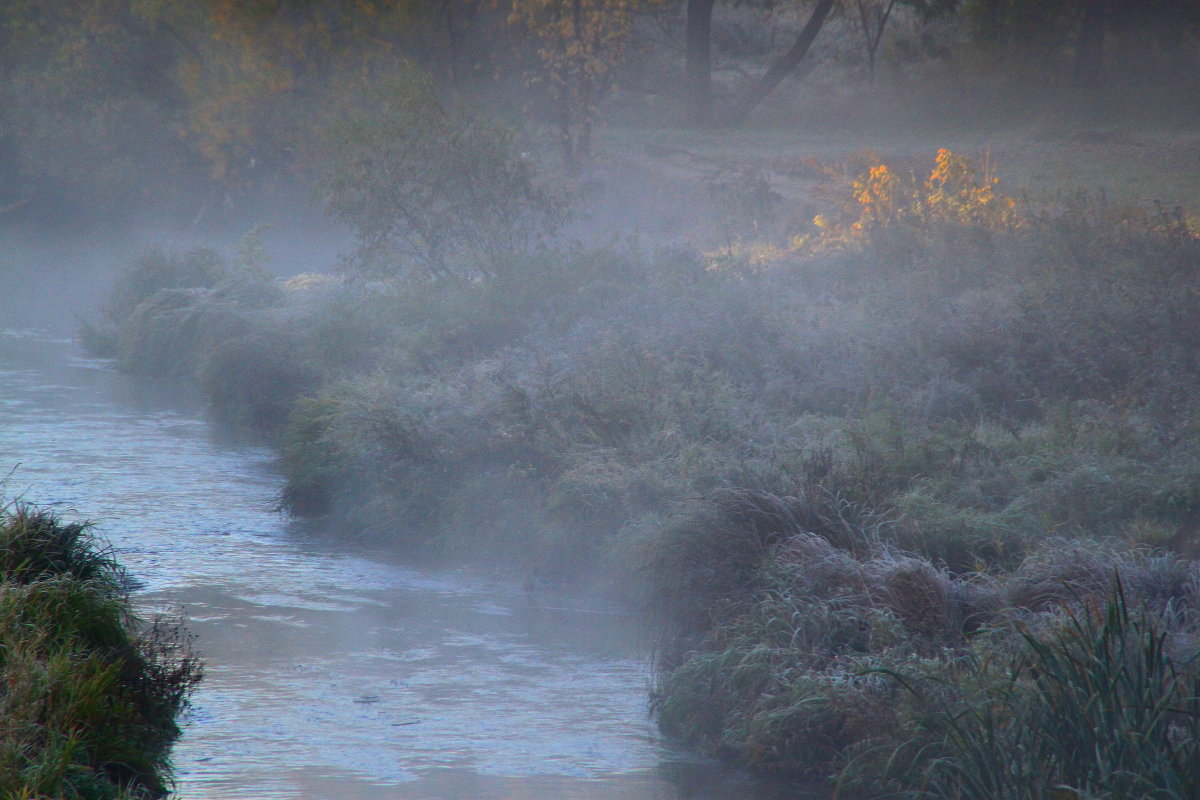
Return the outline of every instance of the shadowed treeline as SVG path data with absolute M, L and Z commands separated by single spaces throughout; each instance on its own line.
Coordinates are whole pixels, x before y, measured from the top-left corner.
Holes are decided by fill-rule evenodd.
M 418 115 L 462 105 L 519 130 L 524 151 L 583 176 L 610 151 L 613 127 L 712 129 L 735 135 L 750 109 L 769 124 L 863 125 L 889 130 L 898 121 L 957 120 L 968 109 L 1011 121 L 1031 98 L 1054 118 L 1073 107 L 1101 117 L 1122 108 L 1150 119 L 1190 119 L 1195 112 L 1198 11 L 1187 0 L 1075 0 L 1050 4 L 1033 0 L 870 0 L 752 4 L 650 0 L 506 0 L 502 2 L 401 0 L 246 2 L 227 0 L 66 0 L 51 4 L 22 0 L 0 7 L 0 221 L 28 224 L 93 218 L 247 225 L 247 216 L 306 195 L 348 135 L 344 120 L 378 105 L 380 86 L 426 84 L 433 89 Z

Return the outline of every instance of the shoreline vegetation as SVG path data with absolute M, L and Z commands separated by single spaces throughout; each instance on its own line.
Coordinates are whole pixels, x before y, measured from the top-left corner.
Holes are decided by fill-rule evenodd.
M 50 512 L 16 502 L 0 508 L 0 682 L 0 788 L 5 798 L 61 798 L 75 800 L 142 800 L 165 797 L 171 788 L 170 748 L 181 732 L 177 722 L 202 674 L 202 666 L 179 619 L 141 620 L 131 609 L 125 572 L 86 524 L 65 522 Z
M 1086 194 L 1034 202 L 1005 195 L 1002 184 L 964 157 L 942 149 L 920 173 L 864 162 L 809 226 L 771 237 L 760 224 L 771 199 L 752 178 L 724 185 L 732 229 L 720 248 L 644 253 L 633 247 L 550 244 L 525 234 L 501 241 L 465 227 L 475 261 L 438 262 L 436 271 L 384 272 L 378 250 L 361 249 L 342 272 L 270 279 L 255 260 L 253 239 L 232 262 L 209 250 L 146 250 L 117 281 L 101 321 L 84 327 L 83 341 L 130 374 L 193 380 L 218 422 L 267 438 L 278 450 L 286 480 L 281 503 L 292 513 L 324 519 L 341 535 L 376 539 L 413 554 L 504 565 L 568 589 L 605 579 L 639 587 L 660 628 L 652 706 L 666 733 L 764 772 L 824 778 L 851 795 L 928 798 L 1194 797 L 1200 789 L 1200 578 L 1194 558 L 1200 513 L 1200 231 L 1183 212 L 1120 206 Z M 354 216 L 367 187 L 339 188 L 349 220 L 373 247 L 414 242 L 395 220 Z M 522 166 L 496 180 L 534 205 L 539 200 Z

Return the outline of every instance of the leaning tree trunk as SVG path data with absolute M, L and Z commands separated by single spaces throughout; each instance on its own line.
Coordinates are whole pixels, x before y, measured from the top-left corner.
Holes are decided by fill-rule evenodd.
M 786 77 L 794 71 L 805 57 L 834 6 L 835 0 L 819 0 L 808 21 L 790 50 L 771 65 L 767 72 L 751 86 L 727 116 L 728 123 L 736 123 L 741 121 L 763 101 L 782 81 Z
M 1103 68 L 1105 25 L 1105 10 L 1106 0 L 1084 0 L 1081 23 L 1076 54 L 1074 81 L 1075 85 L 1084 88 L 1094 88 L 1100 84 Z
M 686 11 L 686 67 L 687 113 L 689 122 L 696 125 L 708 125 L 712 120 L 713 99 L 711 49 L 711 22 L 715 0 L 688 0 Z

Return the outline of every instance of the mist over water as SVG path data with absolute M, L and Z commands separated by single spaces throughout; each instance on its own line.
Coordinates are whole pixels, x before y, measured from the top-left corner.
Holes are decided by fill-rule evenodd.
M 416 570 L 310 536 L 274 510 L 280 480 L 267 449 L 216 442 L 194 404 L 169 392 L 136 387 L 103 363 L 82 358 L 70 339 L 30 328 L 6 328 L 0 335 L 0 461 L 10 470 L 5 494 L 60 510 L 64 517 L 91 519 L 138 582 L 135 599 L 144 609 L 182 609 L 208 665 L 175 757 L 181 798 L 500 798 L 767 798 L 770 788 L 676 749 L 660 738 L 646 712 L 647 663 L 629 619 L 613 609 L 575 602 L 470 575 Z

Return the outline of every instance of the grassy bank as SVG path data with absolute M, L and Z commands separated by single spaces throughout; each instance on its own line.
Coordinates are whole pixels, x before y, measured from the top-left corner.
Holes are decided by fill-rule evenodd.
M 150 253 L 110 304 L 110 330 L 92 332 L 131 373 L 190 376 L 208 397 L 216 418 L 259 431 L 278 445 L 287 479 L 282 501 L 297 513 L 324 516 L 348 535 L 376 537 L 416 552 L 518 567 L 565 585 L 598 575 L 641 576 L 662 623 L 654 704 L 665 731 L 763 770 L 831 776 L 865 787 L 924 796 L 970 797 L 987 736 L 1033 729 L 1037 742 L 1003 740 L 1035 761 L 995 777 L 997 797 L 1134 796 L 1119 776 L 1187 748 L 1195 642 L 1195 532 L 1200 513 L 1199 237 L 1181 212 L 1120 207 L 1086 195 L 1020 203 L 966 160 L 944 151 L 918 176 L 877 163 L 862 163 L 810 225 L 773 228 L 762 211 L 773 201 L 749 179 L 725 183 L 728 224 L 714 248 L 646 254 L 634 248 L 577 246 L 524 253 L 516 263 L 446 279 L 308 276 L 277 285 L 236 264 L 194 278 L 189 261 L 220 263 L 210 254 Z M 1052 719 L 1085 730 L 1095 707 L 1063 710 L 1092 678 L 1138 687 L 1172 751 L 1138 750 L 1145 762 L 1103 758 L 1116 772 L 1070 772 L 1096 745 L 1047 728 Z M 1183 766 L 1170 779 L 1184 797 L 1197 786 Z M 1070 672 L 1101 655 L 1100 677 Z
M 133 616 L 128 599 L 125 574 L 103 546 L 92 537 L 86 525 L 63 522 L 50 513 L 15 504 L 0 512 L 0 679 L 5 687 L 0 696 L 0 785 L 6 798 L 162 798 L 170 786 L 169 748 L 180 733 L 176 720 L 201 674 L 200 665 L 179 625 L 167 619 L 150 623 Z

